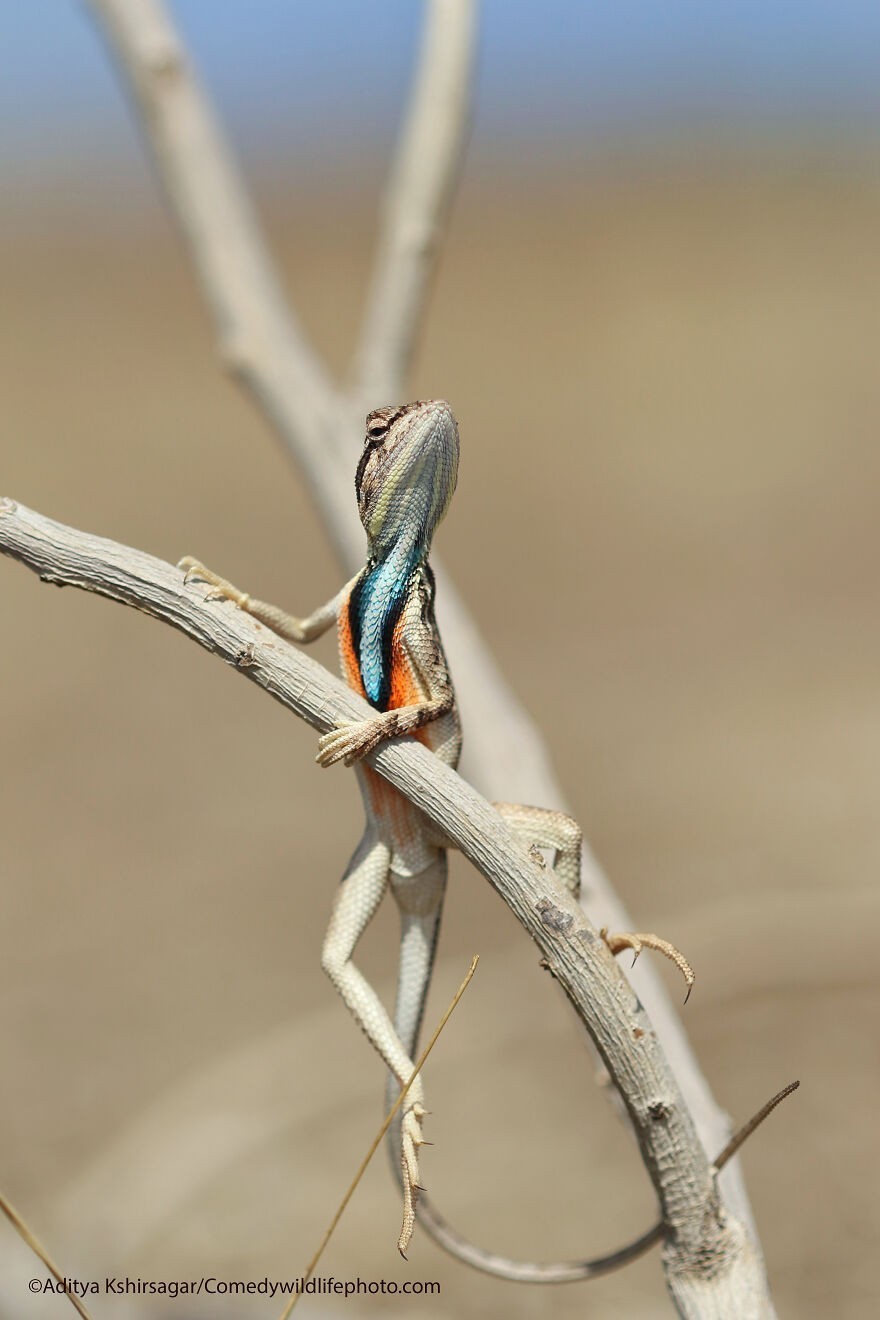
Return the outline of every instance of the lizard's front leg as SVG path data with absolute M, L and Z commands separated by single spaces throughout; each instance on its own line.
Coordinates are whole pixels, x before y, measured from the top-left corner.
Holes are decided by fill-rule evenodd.
M 211 588 L 204 598 L 208 600 L 228 600 L 285 639 L 302 644 L 309 643 L 324 634 L 336 621 L 341 599 L 350 588 L 349 583 L 336 596 L 309 615 L 302 618 L 290 614 L 279 607 L 252 597 L 212 571 L 192 556 L 184 556 L 176 566 L 184 571 L 184 583 L 194 580 L 207 583 Z
M 451 709 L 452 699 L 445 693 L 438 698 L 427 700 L 417 705 L 401 707 L 379 713 L 374 718 L 361 721 L 341 722 L 319 739 L 319 751 L 316 759 L 325 768 L 342 761 L 347 765 L 352 765 L 385 740 L 412 732 L 437 719 Z
M 401 1087 L 409 1079 L 415 1066 L 376 993 L 351 960 L 355 946 L 375 913 L 389 880 L 390 850 L 369 828 L 351 861 L 338 891 L 322 952 L 322 965 L 370 1042 L 381 1055 Z M 418 1148 L 422 1144 L 421 1123 L 425 1113 L 421 1078 L 417 1077 L 408 1092 L 402 1108 L 401 1123 L 401 1156 L 403 1172 L 404 1214 L 398 1246 L 404 1252 L 411 1236 L 414 1223 L 418 1173 Z

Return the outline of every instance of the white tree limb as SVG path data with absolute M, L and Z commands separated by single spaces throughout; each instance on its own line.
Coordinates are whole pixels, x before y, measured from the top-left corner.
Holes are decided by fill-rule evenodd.
M 470 113 L 475 48 L 476 6 L 473 0 L 428 0 L 427 15 L 417 74 L 384 205 L 384 220 L 375 261 L 371 290 L 355 357 L 354 390 L 357 401 L 369 407 L 394 402 L 402 397 L 420 323 L 424 313 L 427 289 L 436 261 L 454 191 Z
M 309 483 L 325 515 L 355 534 L 354 517 L 341 496 L 348 482 L 341 479 L 342 448 L 333 449 L 339 400 L 323 366 L 307 342 L 286 299 L 234 161 L 174 25 L 161 0 L 87 0 L 127 77 L 171 210 L 179 223 L 214 323 L 222 361 L 252 393 Z
M 536 944 L 584 1023 L 626 1107 L 659 1203 L 664 1235 L 663 1259 L 667 1285 L 680 1316 L 719 1320 L 766 1320 L 774 1315 L 762 1268 L 747 1230 L 725 1206 L 688 1109 L 645 1008 L 580 907 L 546 869 L 535 864 L 491 805 L 415 740 L 403 737 L 383 745 L 365 759 L 442 829 L 495 888 Z M 47 582 L 90 590 L 163 620 L 233 666 L 322 733 L 339 721 L 368 718 L 370 708 L 337 677 L 227 602 L 206 601 L 204 587 L 184 584 L 182 571 L 142 552 L 59 524 L 7 499 L 0 499 L 0 551 L 22 562 Z

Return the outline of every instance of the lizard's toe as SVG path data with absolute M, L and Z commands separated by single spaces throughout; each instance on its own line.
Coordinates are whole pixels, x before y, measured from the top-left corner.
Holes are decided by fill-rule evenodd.
M 678 968 L 686 982 L 687 990 L 685 998 L 685 1004 L 689 997 L 695 981 L 695 975 L 688 961 L 682 953 L 668 941 L 652 933 L 634 933 L 630 932 L 610 934 L 605 926 L 599 933 L 612 954 L 616 955 L 626 949 L 633 950 L 633 964 L 645 947 L 658 951 L 671 960 Z
M 316 760 L 321 766 L 326 768 L 344 759 L 346 755 L 346 734 L 350 724 L 339 724 L 319 738 Z
M 181 558 L 177 563 L 176 567 L 184 572 L 184 582 L 185 584 L 194 579 L 198 579 L 207 580 L 208 571 L 202 563 L 193 556 L 188 555 Z
M 203 598 L 207 601 L 220 600 L 230 600 L 240 608 L 247 609 L 251 598 L 232 584 L 218 575 L 192 556 L 184 556 L 176 566 L 184 571 L 184 584 L 194 580 L 206 583 L 210 588 Z
M 421 1104 L 416 1102 L 405 1113 L 401 1126 L 401 1162 L 403 1178 L 403 1215 L 398 1248 L 404 1258 L 415 1226 L 418 1192 L 422 1190 L 419 1178 L 418 1149 L 424 1142 L 421 1126 L 422 1118 L 426 1112 Z
M 369 721 L 345 721 L 338 724 L 319 739 L 319 749 L 316 759 L 321 766 L 326 767 L 343 761 L 347 766 L 362 758 L 376 743 L 373 724 Z

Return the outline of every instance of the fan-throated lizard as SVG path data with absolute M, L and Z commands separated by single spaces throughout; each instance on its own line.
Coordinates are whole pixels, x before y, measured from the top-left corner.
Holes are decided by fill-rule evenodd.
M 333 599 L 305 618 L 296 618 L 271 605 L 251 598 L 189 556 L 179 562 L 187 576 L 210 583 L 209 597 L 228 599 L 287 640 L 307 644 L 337 623 L 342 670 L 349 685 L 376 709 L 372 719 L 338 726 L 320 738 L 317 759 L 322 766 L 356 763 L 366 817 L 366 829 L 342 880 L 323 947 L 322 964 L 363 1031 L 388 1066 L 390 1099 L 411 1076 L 434 956 L 447 875 L 446 849 L 450 844 L 413 805 L 361 759 L 384 739 L 408 734 L 420 740 L 446 764 L 456 767 L 461 747 L 461 732 L 452 683 L 434 615 L 434 577 L 427 560 L 433 535 L 448 508 L 456 484 L 459 458 L 458 426 L 448 403 L 435 400 L 381 408 L 367 415 L 365 445 L 354 476 L 359 512 L 367 537 L 367 564 Z M 389 886 L 400 911 L 402 924 L 396 1005 L 393 1023 L 377 995 L 352 961 L 354 950 Z M 577 896 L 580 880 L 581 830 L 573 819 L 555 811 L 507 804 L 494 804 L 527 847 L 554 851 L 556 876 Z M 405 1253 L 414 1227 L 425 1106 L 421 1076 L 410 1088 L 391 1138 L 398 1143 L 404 1205 L 398 1248 Z M 647 942 L 669 954 L 671 947 L 655 937 L 607 936 L 612 953 Z M 683 971 L 688 964 L 672 951 Z

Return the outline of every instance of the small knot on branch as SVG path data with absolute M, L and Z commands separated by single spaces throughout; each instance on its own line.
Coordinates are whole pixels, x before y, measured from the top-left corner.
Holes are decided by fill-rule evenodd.
M 238 651 L 235 657 L 235 664 L 238 669 L 246 669 L 255 665 L 257 661 L 256 647 L 254 643 L 248 642 L 242 649 Z
M 537 905 L 536 909 L 543 924 L 556 931 L 563 932 L 568 931 L 573 924 L 573 919 L 570 914 L 565 913 L 556 907 L 547 899 L 542 899 Z

